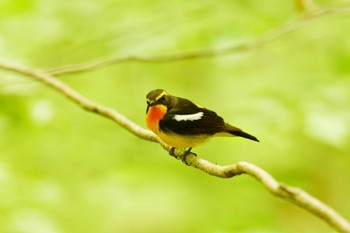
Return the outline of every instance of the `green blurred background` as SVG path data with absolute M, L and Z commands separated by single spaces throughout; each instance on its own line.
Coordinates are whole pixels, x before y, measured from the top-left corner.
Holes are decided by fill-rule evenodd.
M 49 88 L 28 78 L 0 70 L 0 233 L 78 233 L 194 232 L 215 233 L 238 232 L 333 232 L 328 225 L 304 210 L 273 196 L 251 177 L 243 176 L 225 180 L 213 177 L 185 165 L 169 156 L 159 145 L 139 139 L 109 120 L 87 112 Z M 144 127 L 145 96 L 151 89 L 162 88 L 175 95 L 186 97 L 219 113 L 229 122 L 258 137 L 261 143 L 235 138 L 215 139 L 193 150 L 200 156 L 212 162 L 225 165 L 244 160 L 255 164 L 265 169 L 281 182 L 302 188 L 332 206 L 350 220 L 350 18 L 348 13 L 322 17 L 292 33 L 262 47 L 221 57 L 161 63 L 146 63 L 128 62 L 85 73 L 59 76 L 62 80 L 92 100 L 116 109 L 138 124 Z M 54 0 L 1 0 L 0 5 L 0 60 L 44 69 L 87 62 L 115 56 L 134 55 L 150 56 L 203 48 L 217 48 L 253 41 L 269 31 L 300 15 L 293 1 L 267 0 L 263 1 L 231 0 L 160 1 L 94 0 L 59 1 Z M 323 7 L 350 5 L 349 1 L 325 1 L 316 1 Z

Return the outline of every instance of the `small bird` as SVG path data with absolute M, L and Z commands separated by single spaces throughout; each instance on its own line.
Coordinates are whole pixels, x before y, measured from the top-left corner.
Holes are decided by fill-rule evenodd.
M 152 131 L 165 143 L 172 147 L 171 154 L 174 153 L 174 148 L 188 148 L 185 154 L 189 153 L 192 148 L 206 141 L 214 136 L 237 136 L 260 142 L 257 138 L 225 122 L 222 117 L 218 116 L 215 112 L 200 106 L 186 99 L 170 95 L 165 91 L 161 89 L 157 89 L 148 93 L 146 97 L 147 102 L 146 117 L 146 123 L 148 128 Z

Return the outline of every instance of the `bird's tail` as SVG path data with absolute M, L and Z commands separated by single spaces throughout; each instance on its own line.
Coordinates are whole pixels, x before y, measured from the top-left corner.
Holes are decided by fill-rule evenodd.
M 259 141 L 256 137 L 249 134 L 243 131 L 232 131 L 228 132 L 231 133 L 233 135 L 249 139 L 255 141 L 259 142 Z
M 255 141 L 259 142 L 259 141 L 256 137 L 245 132 L 240 129 L 235 127 L 228 124 L 227 125 L 227 131 L 225 132 L 232 134 L 232 135 L 241 137 L 249 139 Z

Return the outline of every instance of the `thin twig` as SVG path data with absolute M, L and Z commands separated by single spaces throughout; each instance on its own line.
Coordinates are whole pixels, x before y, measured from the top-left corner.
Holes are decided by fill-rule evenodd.
M 67 65 L 61 67 L 53 68 L 46 70 L 49 73 L 56 76 L 65 74 L 78 73 L 90 71 L 105 67 L 110 65 L 127 62 L 138 62 L 151 63 L 172 62 L 182 60 L 217 57 L 240 52 L 248 52 L 254 49 L 260 48 L 301 28 L 314 20 L 326 15 L 342 14 L 350 12 L 350 6 L 344 6 L 326 9 L 319 8 L 315 8 L 311 11 L 306 13 L 295 19 L 286 23 L 279 27 L 269 31 L 259 38 L 255 40 L 241 44 L 236 44 L 227 47 L 214 49 L 202 49 L 196 50 L 163 55 L 145 56 L 136 55 L 118 56 L 97 61 L 85 63 L 83 64 Z
M 224 166 L 217 165 L 191 154 L 185 156 L 183 151 L 179 149 L 175 151 L 175 157 L 183 160 L 186 164 L 196 168 L 216 177 L 225 178 L 230 178 L 238 175 L 245 174 L 253 177 L 257 180 L 268 190 L 275 195 L 290 201 L 296 205 L 310 212 L 326 222 L 339 232 L 350 233 L 350 223 L 343 217 L 333 209 L 301 189 L 295 187 L 291 187 L 280 183 L 273 178 L 270 174 L 258 166 L 245 162 Z M 171 147 L 161 142 L 159 138 L 149 131 L 142 128 L 115 110 L 100 105 L 86 98 L 66 84 L 44 71 L 29 68 L 12 64 L 4 63 L 0 63 L 0 68 L 30 77 L 47 85 L 70 99 L 83 108 L 89 111 L 112 120 L 123 127 L 130 132 L 139 137 L 146 140 L 159 143 L 169 152 Z

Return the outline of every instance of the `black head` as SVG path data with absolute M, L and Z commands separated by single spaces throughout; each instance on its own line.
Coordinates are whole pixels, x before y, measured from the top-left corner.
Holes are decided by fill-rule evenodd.
M 168 107 L 168 105 L 170 102 L 170 98 L 166 91 L 165 91 L 162 89 L 157 89 L 148 93 L 146 97 L 147 104 L 147 108 L 146 113 L 148 112 L 149 107 L 153 106 L 154 105 L 163 105 Z

